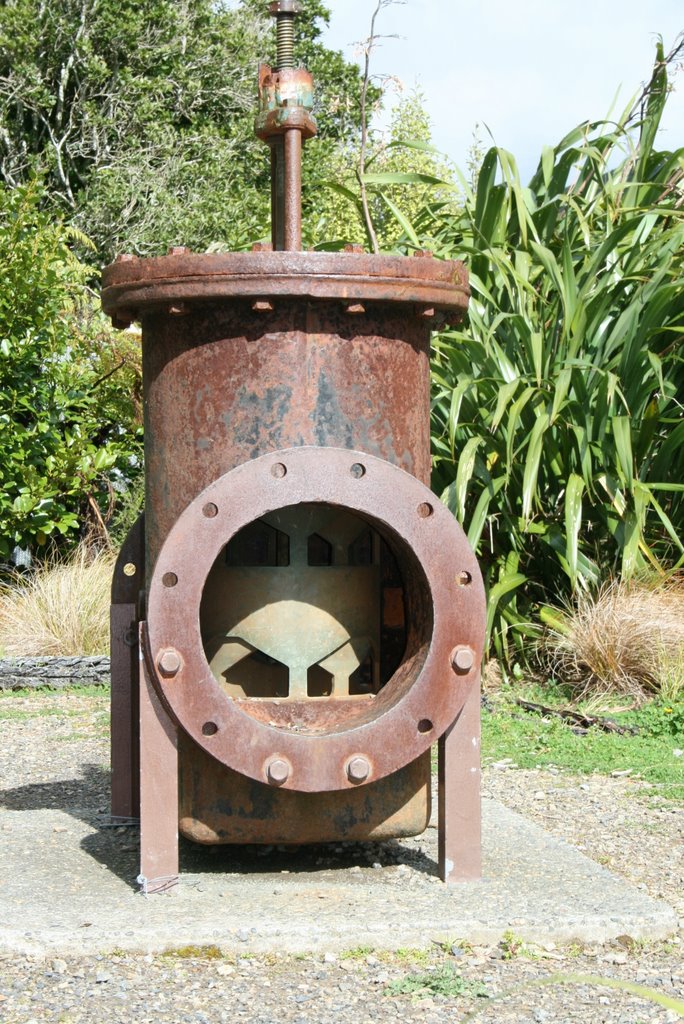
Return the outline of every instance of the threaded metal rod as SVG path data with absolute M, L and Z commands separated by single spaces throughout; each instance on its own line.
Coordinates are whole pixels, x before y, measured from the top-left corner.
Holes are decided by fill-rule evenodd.
M 278 70 L 295 68 L 294 51 L 294 19 L 299 10 L 298 0 L 272 0 L 269 4 L 269 12 L 276 20 L 277 62 Z
M 294 13 L 286 12 L 279 12 L 276 18 L 277 56 L 277 69 L 294 68 L 295 64 L 294 57 Z

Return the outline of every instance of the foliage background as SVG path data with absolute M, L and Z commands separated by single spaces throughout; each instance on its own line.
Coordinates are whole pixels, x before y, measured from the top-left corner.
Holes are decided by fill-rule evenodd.
M 15 546 L 37 550 L 48 542 L 89 533 L 106 516 L 116 480 L 133 477 L 140 464 L 140 376 L 137 344 L 124 335 L 115 334 L 98 308 L 98 298 L 87 288 L 88 268 L 77 260 L 71 249 L 74 233 L 41 208 L 42 191 L 35 186 L 0 188 L 0 329 L 0 558 L 6 559 Z
M 656 134 L 668 94 L 667 69 L 681 54 L 681 45 L 666 56 L 659 44 L 653 75 L 642 96 L 614 122 L 585 123 L 542 153 L 538 169 L 527 187 L 521 184 L 513 155 L 493 146 L 484 157 L 475 190 L 463 183 L 465 203 L 456 215 L 439 206 L 425 206 L 415 226 L 440 255 L 463 257 L 468 263 L 473 294 L 466 326 L 441 337 L 435 345 L 433 430 L 436 488 L 466 527 L 482 561 L 489 589 L 489 634 L 504 661 L 538 615 L 560 624 L 544 605 L 619 573 L 625 579 L 648 569 L 662 575 L 684 563 L 684 443 L 682 339 L 684 332 L 684 149 L 666 153 L 655 149 Z
M 661 152 L 654 141 L 668 95 L 668 73 L 682 56 L 681 45 L 666 55 L 659 45 L 652 79 L 637 100 L 619 118 L 582 124 L 542 154 L 532 181 L 522 184 L 513 155 L 494 146 L 478 158 L 475 180 L 468 180 L 431 149 L 429 121 L 420 94 L 409 95 L 399 106 L 387 139 L 373 137 L 360 159 L 363 80 L 358 68 L 322 46 L 320 26 L 329 15 L 321 0 L 304 0 L 296 52 L 317 79 L 318 140 L 304 149 L 304 244 L 335 248 L 350 240 L 406 253 L 421 247 L 468 263 L 473 297 L 466 323 L 434 340 L 433 485 L 464 525 L 480 557 L 489 593 L 488 637 L 502 660 L 514 661 L 523 638 L 542 619 L 563 626 L 552 605 L 617 573 L 626 579 L 649 568 L 661 576 L 684 563 L 684 443 L 682 345 L 684 329 L 684 150 Z M 260 0 L 244 0 L 235 8 L 205 0 L 8 0 L 0 9 L 0 263 L 7 285 L 0 299 L 0 558 L 17 545 L 39 550 L 52 538 L 67 545 L 97 527 L 103 537 L 117 499 L 127 515 L 135 504 L 141 467 L 138 336 L 113 333 L 98 312 L 93 270 L 122 250 L 150 256 L 180 242 L 195 249 L 244 247 L 269 233 L 268 150 L 252 137 L 256 64 L 274 50 L 272 30 Z M 370 121 L 382 94 L 371 82 L 365 115 Z

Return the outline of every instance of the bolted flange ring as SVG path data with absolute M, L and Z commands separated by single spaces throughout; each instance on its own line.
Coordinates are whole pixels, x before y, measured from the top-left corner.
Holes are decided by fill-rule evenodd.
M 451 669 L 452 651 L 466 649 L 472 653 L 473 667 L 481 660 L 484 637 L 485 594 L 477 562 L 462 530 L 448 509 L 419 481 L 396 466 L 362 452 L 322 447 L 282 449 L 238 466 L 205 488 L 179 516 L 161 548 L 149 585 L 147 639 L 144 646 L 147 671 L 172 717 L 206 752 L 230 768 L 256 780 L 306 792 L 339 790 L 372 782 L 402 768 L 423 753 L 453 722 L 478 678 L 477 671 L 456 673 Z M 200 632 L 200 606 L 207 576 L 229 539 L 246 525 L 281 508 L 318 502 L 355 512 L 392 545 L 401 568 L 407 600 L 407 649 L 399 668 L 381 690 L 365 701 L 321 698 L 296 702 L 301 723 L 295 730 L 279 721 L 277 702 L 232 699 L 221 688 L 210 670 Z M 169 677 L 159 670 L 158 658 L 171 649 L 179 654 L 179 669 Z M 209 737 L 202 730 L 207 720 L 217 727 Z M 467 587 L 458 583 L 465 572 L 471 581 Z

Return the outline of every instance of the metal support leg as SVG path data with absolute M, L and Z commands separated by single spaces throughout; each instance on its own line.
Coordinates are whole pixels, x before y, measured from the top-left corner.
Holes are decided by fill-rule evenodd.
M 144 517 L 141 515 L 128 533 L 116 562 L 112 581 L 110 619 L 111 689 L 111 813 L 113 817 L 138 818 L 140 811 L 139 772 L 139 692 L 138 597 L 145 571 L 144 544 Z
M 113 604 L 110 611 L 111 701 L 111 813 L 113 817 L 138 818 L 140 811 L 139 776 L 138 692 L 139 678 L 136 604 Z
M 174 887 L 178 881 L 179 865 L 178 842 L 178 767 L 177 730 L 161 703 L 147 672 L 144 658 L 140 659 L 140 742 L 141 841 L 140 882 L 145 893 L 162 892 Z M 141 651 L 144 644 L 144 622 L 140 628 Z
M 481 851 L 480 754 L 480 688 L 479 675 L 458 718 L 439 740 L 438 753 L 439 875 L 445 883 L 478 880 L 482 874 Z

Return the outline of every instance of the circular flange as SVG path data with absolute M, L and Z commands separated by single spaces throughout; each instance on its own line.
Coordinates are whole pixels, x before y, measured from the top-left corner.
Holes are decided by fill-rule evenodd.
M 136 319 L 147 309 L 180 302 L 213 301 L 219 299 L 291 297 L 313 299 L 338 299 L 344 302 L 377 301 L 432 308 L 459 318 L 467 307 L 469 294 L 467 273 L 462 263 L 429 257 L 415 258 L 357 253 L 277 252 L 182 254 L 142 259 L 135 257 L 111 264 L 103 271 L 102 303 L 104 311 L 111 316 L 125 315 L 130 319 Z
M 150 581 L 145 656 L 147 670 L 170 714 L 197 744 L 226 766 L 258 781 L 268 782 L 268 766 L 276 756 L 292 768 L 281 788 L 310 792 L 342 790 L 359 784 L 347 773 L 351 759 L 365 758 L 370 766 L 366 782 L 372 782 L 400 769 L 427 749 L 454 722 L 472 687 L 478 685 L 478 668 L 483 652 L 485 608 L 484 589 L 476 558 L 455 518 L 424 485 L 400 468 L 362 452 L 321 447 L 300 447 L 275 452 L 235 467 L 201 492 L 178 518 L 163 544 Z M 201 639 L 199 611 L 206 578 L 227 541 L 246 525 L 281 508 L 311 502 L 343 507 L 364 517 L 411 556 L 423 578 L 431 624 L 421 646 L 367 705 L 368 713 L 323 731 L 299 731 L 253 717 L 219 687 L 209 667 Z M 470 671 L 454 673 L 450 656 L 457 645 L 469 646 L 475 655 Z M 180 666 L 173 676 L 164 676 L 157 667 L 160 656 L 170 649 L 179 654 Z M 325 702 L 328 721 L 334 718 L 334 700 Z M 202 728 L 210 720 L 216 727 L 209 736 Z M 299 703 L 311 712 L 313 700 Z M 217 513 L 206 516 L 209 503 Z M 464 572 L 472 582 L 462 586 Z

